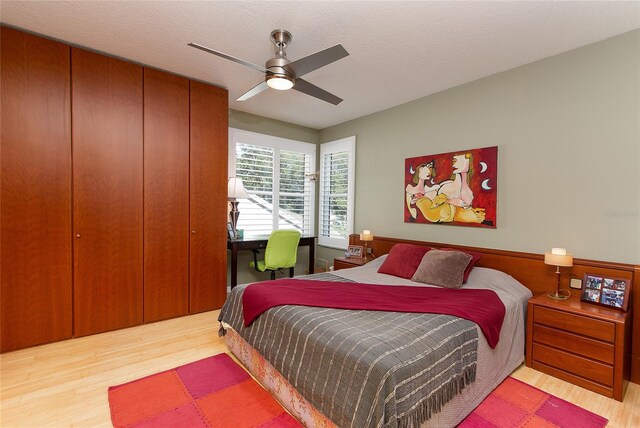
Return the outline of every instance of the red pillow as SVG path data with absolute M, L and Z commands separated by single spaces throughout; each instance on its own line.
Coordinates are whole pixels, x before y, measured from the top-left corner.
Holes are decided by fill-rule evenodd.
M 462 250 L 451 248 L 440 248 L 440 250 L 447 251 L 457 251 L 469 254 L 472 258 L 465 270 L 463 276 L 463 284 L 467 282 L 469 275 L 475 264 L 482 256 L 482 254 L 477 252 Z
M 385 260 L 378 270 L 378 273 L 388 274 L 407 279 L 409 279 L 413 276 L 421 262 L 424 255 L 433 248 L 410 244 L 395 244 L 392 248 Z

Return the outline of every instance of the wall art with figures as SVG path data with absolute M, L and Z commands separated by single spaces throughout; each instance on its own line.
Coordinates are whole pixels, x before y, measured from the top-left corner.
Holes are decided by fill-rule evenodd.
M 405 187 L 404 222 L 496 228 L 497 178 L 497 162 L 498 146 L 483 148 L 458 151 L 447 153 L 409 158 L 405 160 L 404 182 Z

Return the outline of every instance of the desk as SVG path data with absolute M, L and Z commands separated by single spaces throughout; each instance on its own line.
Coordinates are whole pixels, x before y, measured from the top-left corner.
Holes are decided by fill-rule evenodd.
M 261 249 L 267 248 L 268 237 L 257 237 L 255 238 L 251 238 L 239 240 L 227 240 L 227 249 L 231 251 L 231 288 L 233 289 L 237 284 L 237 275 L 238 251 L 246 250 Z M 314 273 L 315 259 L 315 236 L 302 236 L 299 242 L 299 246 L 309 246 L 309 259 L 308 270 L 310 274 Z

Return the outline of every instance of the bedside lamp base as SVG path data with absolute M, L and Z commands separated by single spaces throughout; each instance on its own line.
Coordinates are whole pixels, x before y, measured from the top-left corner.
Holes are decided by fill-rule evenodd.
M 565 300 L 569 298 L 570 297 L 570 293 L 569 295 L 561 294 L 559 292 L 555 292 L 550 293 L 547 294 L 547 297 L 557 300 Z M 569 291 L 567 290 L 561 290 L 564 291 Z
M 556 268 L 556 286 L 555 291 L 547 294 L 547 297 L 557 300 L 564 300 L 568 299 L 571 295 L 571 292 L 568 290 L 560 290 L 560 270 L 558 265 Z M 561 294 L 561 291 L 565 291 L 568 293 L 566 294 Z

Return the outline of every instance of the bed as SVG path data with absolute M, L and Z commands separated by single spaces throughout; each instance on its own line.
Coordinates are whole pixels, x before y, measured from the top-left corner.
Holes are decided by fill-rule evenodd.
M 450 315 L 414 314 L 305 307 L 288 305 L 269 309 L 247 328 L 242 324 L 242 297 L 247 285 L 235 287 L 220 313 L 220 319 L 229 349 L 276 398 L 307 427 L 361 426 L 438 427 L 455 426 L 483 400 L 490 392 L 524 360 L 526 302 L 533 295 L 529 289 L 504 272 L 485 267 L 475 267 L 470 273 L 465 289 L 489 289 L 494 291 L 504 305 L 505 311 L 498 342 L 493 349 L 480 329 L 474 322 Z M 377 273 L 378 269 L 385 259 L 384 255 L 361 267 L 307 277 L 315 280 L 350 283 L 380 284 L 390 287 L 433 287 L 394 276 Z M 432 337 L 433 331 L 445 330 L 444 323 L 449 330 L 440 336 Z

